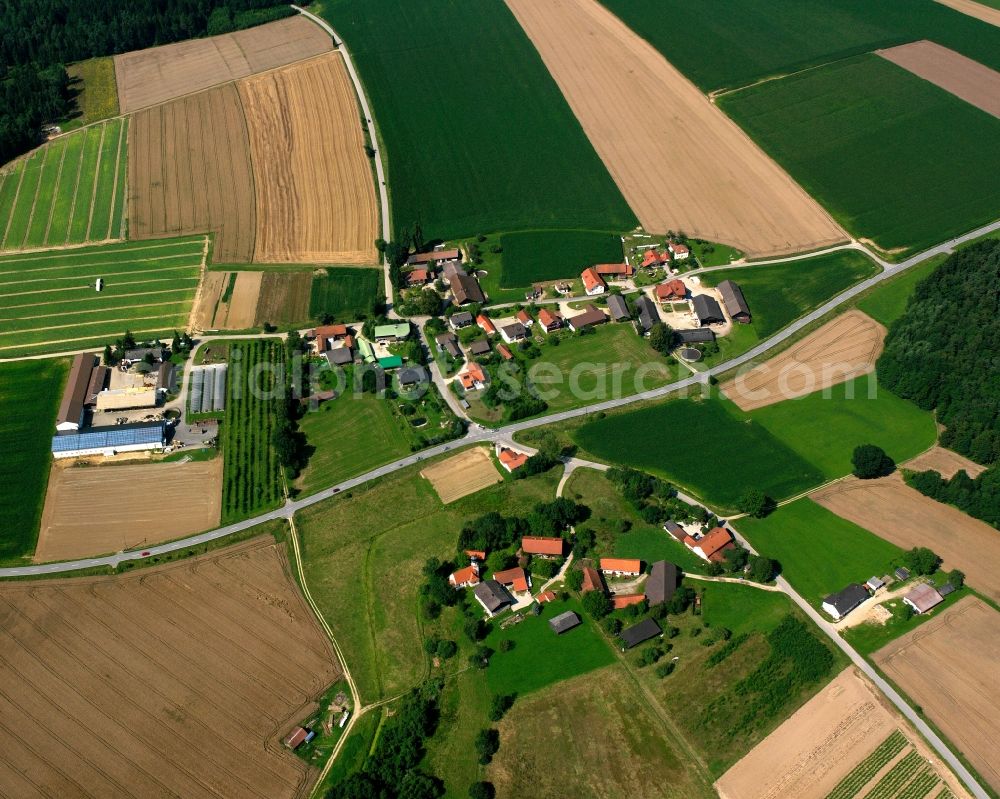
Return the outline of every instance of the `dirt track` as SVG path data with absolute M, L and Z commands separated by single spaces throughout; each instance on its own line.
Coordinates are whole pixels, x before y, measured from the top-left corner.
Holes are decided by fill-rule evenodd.
M 940 728 L 995 790 L 1000 790 L 1000 670 L 996 667 L 1000 659 L 1000 613 L 974 597 L 966 597 L 939 615 L 874 654 L 874 660 L 923 710 Z
M 1000 118 L 1000 73 L 954 51 L 929 41 L 923 40 L 899 46 L 875 51 L 879 55 L 923 79 L 932 83 L 994 116 Z
M 126 548 L 154 544 L 210 529 L 220 523 L 222 458 L 204 462 L 75 467 L 64 463 L 54 465 L 51 470 L 34 562 L 67 560 L 110 553 Z
M 491 485 L 502 482 L 503 478 L 491 460 L 487 448 L 475 447 L 431 466 L 421 472 L 421 476 L 429 480 L 443 503 L 448 504 Z
M 377 263 L 374 241 L 378 234 L 378 212 L 370 165 L 365 153 L 356 99 L 340 53 L 334 53 L 243 81 L 239 84 L 253 156 L 257 211 L 254 260 L 260 262 L 351 263 Z
M 942 447 L 936 446 L 926 452 L 902 464 L 904 468 L 917 471 L 933 470 L 939 472 L 944 478 L 949 479 L 960 470 L 965 470 L 973 479 L 987 469 L 983 466 L 978 464 L 957 453 Z
M 130 238 L 139 239 L 214 231 L 216 235 L 213 256 L 215 263 L 248 263 L 253 255 L 255 222 L 254 194 L 249 142 L 239 95 L 234 85 L 230 84 L 139 112 L 133 117 L 128 136 L 128 209 Z
M 932 754 L 920 738 L 913 733 L 873 686 L 853 668 L 849 667 L 725 773 L 714 785 L 723 799 L 824 799 L 843 778 L 894 731 L 899 729 L 917 746 L 924 758 L 932 758 Z M 968 797 L 967 793 L 942 763 L 933 757 L 936 772 L 945 778 L 956 797 Z M 857 788 L 856 796 L 863 796 L 878 780 L 881 773 Z
M 188 799 L 292 799 L 308 792 L 311 768 L 281 746 L 280 738 L 315 707 L 314 701 L 340 673 L 330 647 L 296 589 L 281 547 L 266 537 L 206 556 L 123 576 L 9 583 L 0 586 L 0 783 L 0 796 L 35 797 L 184 797 Z
M 995 601 L 1000 601 L 1000 533 L 985 523 L 973 518 L 950 506 L 934 501 L 906 485 L 897 473 L 888 477 L 874 480 L 861 480 L 851 477 L 811 494 L 812 499 L 830 510 L 904 549 L 920 546 L 929 547 L 942 557 L 946 569 L 957 568 L 964 572 L 969 584 Z
M 293 17 L 231 34 L 193 40 L 121 54 L 114 58 L 121 112 L 128 113 L 253 74 L 317 55 L 333 49 L 330 38 L 316 25 L 301 16 Z
M 721 390 L 745 412 L 788 399 L 803 396 L 871 372 L 883 348 L 886 328 L 860 311 L 851 310 L 836 317 L 787 350 L 722 385 Z
M 671 64 L 595 0 L 508 0 L 508 4 L 524 28 L 628 202 L 647 231 L 683 230 L 689 235 L 737 246 L 753 257 L 820 248 L 849 238 L 826 212 Z
M 998 27 L 1000 27 L 1000 9 L 996 9 L 985 5 L 974 0 L 936 0 L 939 2 L 969 16 L 971 16 Z

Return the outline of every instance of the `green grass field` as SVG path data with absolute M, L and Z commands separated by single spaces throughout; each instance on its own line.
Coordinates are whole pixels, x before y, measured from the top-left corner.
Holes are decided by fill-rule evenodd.
M 850 583 L 862 583 L 872 576 L 882 576 L 890 571 L 890 564 L 903 550 L 831 512 L 806 497 L 778 509 L 765 519 L 743 518 L 736 523 L 739 530 L 760 553 L 781 562 L 783 574 L 804 597 L 817 607 L 828 594 L 841 590 Z
M 671 62 L 705 91 L 743 86 L 763 77 L 791 72 L 897 44 L 922 39 L 935 41 L 996 69 L 1000 69 L 1000 30 L 929 0 L 887 0 L 875 4 L 866 0 L 840 0 L 836 4 L 817 0 L 709 0 L 694 5 L 680 0 L 602 0 L 603 4 L 668 57 Z M 691 35 L 677 36 L 679 29 Z
M 301 538 L 306 580 L 313 596 L 345 652 L 364 702 L 395 695 L 414 685 L 429 675 L 430 665 L 422 647 L 427 622 L 420 616 L 417 600 L 421 568 L 428 557 L 454 558 L 459 529 L 466 520 L 495 509 L 505 514 L 524 513 L 539 502 L 552 500 L 559 476 L 558 469 L 537 477 L 498 484 L 444 506 L 427 480 L 417 476 L 424 463 L 297 512 L 295 522 Z M 453 670 L 465 667 L 465 662 L 448 666 Z
M 627 230 L 637 222 L 536 51 L 506 6 L 500 2 L 481 3 L 441 0 L 402 4 L 389 0 L 325 0 L 316 8 L 337 30 L 350 47 L 373 108 L 385 148 L 394 224 L 397 232 L 419 223 L 426 238 L 450 239 L 494 231 L 552 228 Z
M 114 244 L 54 251 L 0 256 L 0 357 L 70 350 L 85 347 L 100 347 L 129 329 L 140 339 L 156 335 L 165 336 L 185 327 L 199 280 L 205 238 L 191 238 Z M 97 277 L 104 278 L 103 291 L 94 291 Z
M 497 694 L 515 693 L 520 696 L 539 690 L 551 684 L 610 664 L 614 659 L 614 654 L 608 643 L 595 627 L 577 599 L 545 603 L 539 616 L 528 615 L 522 622 L 502 631 L 495 625 L 485 644 L 495 651 L 487 671 L 487 682 L 491 691 Z M 548 620 L 565 611 L 575 611 L 583 620 L 582 625 L 557 636 L 549 627 Z M 504 638 L 513 641 L 515 646 L 508 652 L 499 651 L 500 643 Z
M 752 314 L 751 328 L 759 340 L 764 340 L 806 313 L 853 285 L 879 272 L 880 268 L 870 259 L 857 251 L 845 250 L 799 261 L 711 272 L 701 275 L 704 285 L 715 286 L 727 279 L 735 281 L 742 289 Z
M 34 551 L 44 500 L 51 459 L 50 440 L 55 432 L 55 419 L 68 366 L 64 360 L 42 360 L 0 364 L 0 438 L 3 442 L 4 456 L 0 461 L 0 517 L 4 520 L 3 531 L 0 541 L 0 563 L 7 565 L 24 565 Z
M 1000 211 L 1000 184 L 993 178 L 1000 167 L 1000 120 L 875 55 L 863 55 L 720 97 L 719 105 L 849 231 L 896 255 L 922 249 L 994 220 Z
M 119 107 L 113 57 L 102 57 L 85 60 L 68 66 L 66 71 L 71 80 L 71 89 L 76 91 L 76 109 L 79 115 L 69 123 L 86 125 L 119 114 Z
M 342 267 L 326 268 L 324 276 L 313 276 L 309 312 L 312 319 L 321 320 L 328 316 L 334 321 L 349 322 L 371 315 L 373 305 L 383 294 L 383 277 L 381 269 L 373 269 Z
M 533 282 L 579 277 L 580 272 L 588 266 L 600 263 L 621 263 L 623 259 L 621 239 L 617 234 L 592 231 L 526 231 L 515 233 L 506 233 L 499 238 L 503 250 L 501 286 L 505 288 L 530 287 Z
M 923 262 L 880 284 L 858 300 L 856 306 L 860 310 L 887 326 L 903 315 L 910 297 L 914 292 L 917 284 L 932 273 L 949 256 L 942 254 Z
M 0 249 L 12 250 L 58 246 L 122 238 L 125 191 L 127 121 L 118 118 L 61 136 L 48 143 L 0 173 Z

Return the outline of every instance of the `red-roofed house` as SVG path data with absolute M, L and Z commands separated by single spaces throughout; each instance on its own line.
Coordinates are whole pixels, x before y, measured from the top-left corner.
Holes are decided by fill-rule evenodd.
M 556 595 L 554 591 L 549 590 L 541 593 L 536 597 L 536 601 L 540 604 L 543 604 L 547 602 L 551 602 L 556 599 Z
M 513 354 L 509 348 L 506 344 L 497 344 L 496 351 L 500 354 L 503 359 L 508 361 L 513 359 Z
M 681 243 L 669 242 L 667 246 L 670 251 L 677 260 L 683 260 L 688 258 L 690 254 L 690 251 L 687 245 Z
M 330 349 L 332 343 L 349 335 L 349 331 L 346 325 L 342 324 L 336 324 L 317 327 L 315 330 L 315 339 L 316 349 L 319 354 Z
M 497 330 L 491 319 L 485 314 L 480 314 L 476 321 L 477 325 L 489 335 L 497 334 Z
M 718 527 L 696 540 L 689 537 L 685 540 L 685 544 L 696 554 L 704 560 L 714 562 L 725 562 L 724 552 L 734 546 L 732 534 L 724 528 Z
M 411 287 L 425 285 L 428 281 L 430 272 L 423 268 L 412 270 L 405 275 L 407 285 Z
M 615 595 L 611 597 L 613 608 L 616 610 L 624 608 L 642 602 L 645 598 L 644 594 L 631 594 L 629 595 Z
M 503 447 L 498 444 L 496 447 L 497 456 L 501 464 L 508 472 L 512 472 L 524 465 L 528 458 L 527 454 L 516 452 L 513 450 Z
M 510 588 L 515 592 L 521 592 L 528 591 L 531 586 L 530 578 L 527 574 L 524 569 L 518 567 L 494 573 L 491 578 L 504 586 Z
M 581 273 L 581 277 L 585 288 L 585 293 L 589 296 L 599 295 L 604 293 L 606 289 L 606 285 L 604 281 L 598 274 L 594 268 L 588 268 Z
M 472 564 L 456 571 L 449 576 L 449 584 L 456 588 L 471 587 L 476 585 L 480 582 L 479 573 L 479 566 Z
M 581 592 L 586 593 L 592 591 L 599 591 L 604 592 L 605 588 L 601 574 L 596 570 L 590 567 L 586 567 L 582 569 L 583 575 L 583 581 L 581 587 Z
M 598 275 L 607 280 L 624 280 L 633 276 L 634 270 L 630 264 L 624 263 L 616 263 L 612 264 L 597 264 L 594 268 Z
M 301 744 L 305 742 L 308 736 L 308 731 L 299 725 L 285 738 L 284 743 L 287 747 L 293 750 L 297 749 Z
M 521 548 L 523 553 L 545 557 L 561 557 L 564 552 L 564 539 L 556 537 L 524 536 L 522 540 Z
M 671 257 L 668 252 L 661 252 L 655 248 L 645 251 L 641 265 L 644 268 L 654 268 L 660 265 L 665 265 L 670 263 Z
M 655 297 L 661 303 L 678 300 L 683 300 L 687 294 L 687 288 L 681 279 L 673 279 L 657 285 L 654 290 Z
M 556 312 L 544 308 L 539 311 L 538 320 L 545 331 L 549 333 L 562 327 L 562 317 Z
M 486 387 L 488 380 L 484 371 L 480 365 L 474 361 L 468 363 L 466 369 L 458 375 L 461 384 L 465 390 L 480 390 Z
M 526 310 L 522 309 L 516 313 L 516 319 L 520 322 L 526 327 L 530 327 L 534 324 L 534 320 Z
M 464 554 L 470 557 L 481 561 L 485 560 L 487 554 L 485 550 L 464 550 Z
M 600 559 L 600 569 L 605 575 L 622 576 L 637 576 L 641 574 L 641 560 L 635 559 L 607 558 Z

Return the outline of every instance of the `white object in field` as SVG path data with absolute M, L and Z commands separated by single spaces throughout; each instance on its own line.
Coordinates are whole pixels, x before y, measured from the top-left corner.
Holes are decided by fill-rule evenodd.
M 95 282 L 95 289 L 98 293 L 103 290 L 104 284 L 103 278 L 97 278 Z

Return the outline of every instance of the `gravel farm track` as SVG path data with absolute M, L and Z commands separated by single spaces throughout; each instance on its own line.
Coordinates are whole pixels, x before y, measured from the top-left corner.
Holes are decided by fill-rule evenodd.
M 264 799 L 296 799 L 309 794 L 316 772 L 281 745 L 281 739 L 299 720 L 314 710 L 316 699 L 341 673 L 330 645 L 293 582 L 283 546 L 261 537 L 218 553 L 123 576 L 0 585 L 0 748 L 0 795 L 23 797 L 81 796 Z
M 737 246 L 753 258 L 824 248 L 849 238 L 824 210 L 719 109 L 651 46 L 595 0 L 508 0 L 509 6 L 536 47 L 601 158 L 644 228 L 650 231 L 683 230 L 689 235 Z

